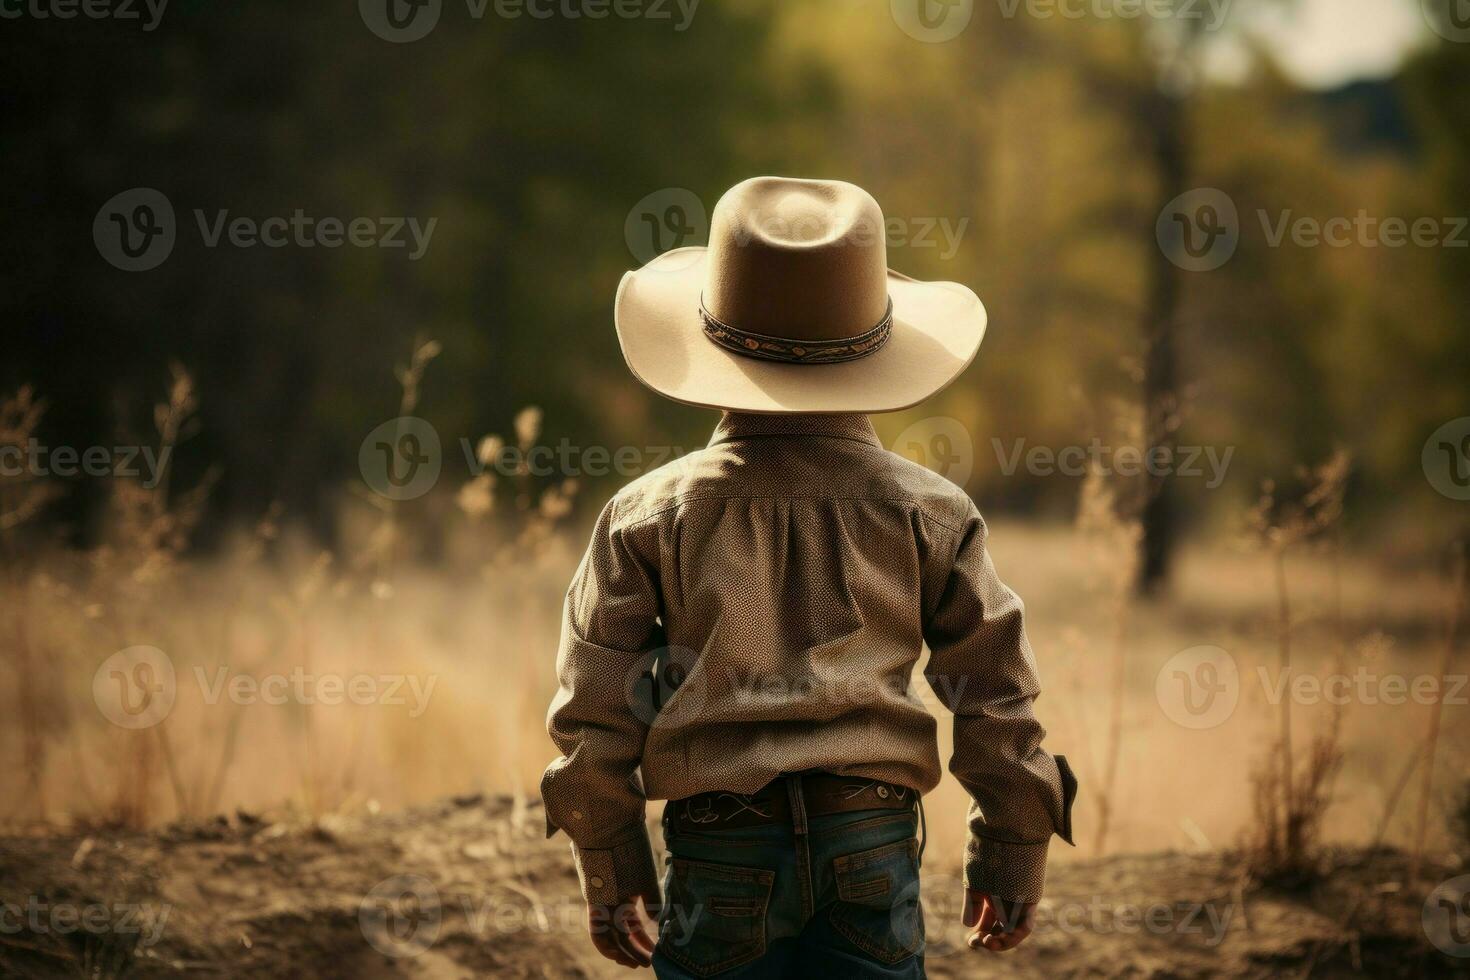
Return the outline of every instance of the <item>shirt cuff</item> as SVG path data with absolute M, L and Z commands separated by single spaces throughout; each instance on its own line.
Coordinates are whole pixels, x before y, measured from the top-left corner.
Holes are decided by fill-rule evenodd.
M 1043 896 L 1049 840 L 1031 843 L 1014 843 L 976 835 L 972 833 L 967 844 L 965 866 L 966 887 L 999 899 L 1029 903 L 1039 902 Z
M 640 824 L 633 838 L 609 848 L 585 848 L 571 844 L 584 899 L 590 905 L 618 906 L 639 895 L 659 896 L 659 881 L 646 828 Z

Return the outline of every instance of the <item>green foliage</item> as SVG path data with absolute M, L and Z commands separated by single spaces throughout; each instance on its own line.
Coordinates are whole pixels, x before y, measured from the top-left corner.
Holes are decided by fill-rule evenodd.
M 949 44 L 919 44 L 897 29 L 882 2 L 703 3 L 686 31 L 651 19 L 475 18 L 451 2 L 433 34 L 413 44 L 388 44 L 363 27 L 354 4 L 174 4 L 158 30 L 87 20 L 8 20 L 3 36 L 5 214 L 0 305 L 11 339 L 0 373 L 4 391 L 32 381 L 48 403 L 46 441 L 88 446 L 147 423 L 126 413 L 159 387 L 171 358 L 188 365 L 199 381 L 201 432 L 177 463 L 185 475 L 224 465 L 215 507 L 248 519 L 274 499 L 325 527 L 337 489 L 354 477 L 360 438 L 396 410 L 391 366 L 419 335 L 442 342 L 420 409 L 446 440 L 446 465 L 460 465 L 459 438 L 503 427 L 522 404 L 544 408 L 547 437 L 585 444 L 697 446 L 708 415 L 659 402 L 625 374 L 611 327 L 611 301 L 622 272 L 638 263 L 622 235 L 632 205 L 659 188 L 688 187 L 709 207 L 725 187 L 752 173 L 819 174 L 861 182 L 912 232 L 929 219 L 963 229 L 955 248 L 895 245 L 890 264 L 911 275 L 967 282 L 988 302 L 992 326 L 978 364 L 953 391 L 892 425 L 933 414 L 956 415 L 975 433 L 975 491 L 997 506 L 1069 510 L 1076 482 L 1001 472 L 991 442 L 1084 446 L 1098 431 L 1097 406 L 1135 395 L 1158 202 L 1169 197 L 1149 162 L 1147 101 L 1160 76 L 1138 22 L 1030 21 L 978 4 L 972 27 Z M 1239 85 L 1195 85 L 1186 97 L 1192 186 L 1223 188 L 1241 207 L 1242 248 L 1224 269 L 1184 277 L 1180 364 L 1189 398 L 1179 442 L 1238 447 L 1225 494 L 1185 488 L 1189 506 L 1228 512 L 1253 495 L 1257 477 L 1345 445 L 1361 463 L 1364 504 L 1435 503 L 1417 463 L 1426 433 L 1462 411 L 1470 342 L 1458 318 L 1470 289 L 1463 250 L 1268 247 L 1256 214 L 1452 216 L 1470 168 L 1463 90 L 1469 46 L 1445 44 L 1408 67 L 1399 81 L 1415 142 L 1339 146 L 1325 101 L 1264 68 Z M 437 217 L 431 248 L 416 262 L 393 248 L 204 248 L 194 211 L 212 216 Z M 124 273 L 103 262 L 88 233 L 101 202 L 134 185 L 160 188 L 175 205 L 181 235 L 172 257 L 150 273 Z M 86 517 L 95 502 L 81 486 L 58 516 Z

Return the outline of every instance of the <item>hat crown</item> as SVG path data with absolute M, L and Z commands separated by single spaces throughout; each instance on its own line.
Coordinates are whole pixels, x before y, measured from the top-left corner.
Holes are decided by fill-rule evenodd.
M 739 183 L 723 196 L 713 211 L 703 303 L 713 317 L 742 331 L 791 340 L 828 341 L 857 336 L 873 329 L 889 311 L 884 214 L 870 194 L 853 184 L 837 181 L 760 177 Z

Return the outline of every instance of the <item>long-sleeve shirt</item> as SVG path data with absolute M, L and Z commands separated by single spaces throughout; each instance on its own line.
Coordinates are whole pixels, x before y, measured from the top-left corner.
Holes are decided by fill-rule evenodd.
M 1049 839 L 1054 832 L 1071 842 L 1070 806 L 1077 786 L 1065 762 L 1042 749 L 1043 730 L 1032 710 L 1040 687 L 1018 597 L 1000 582 L 986 548 L 987 528 L 967 493 L 933 473 L 883 448 L 866 415 L 767 416 L 726 413 L 707 447 L 651 472 L 620 491 L 602 512 L 567 598 L 549 731 L 561 755 L 541 781 L 549 836 L 562 828 L 570 836 L 587 901 L 611 905 L 657 886 L 643 813 L 647 799 L 678 799 L 713 790 L 752 793 L 783 773 L 815 770 L 898 783 L 928 793 L 941 779 L 936 720 L 909 685 L 927 644 L 929 657 L 923 671 L 935 697 L 955 715 L 951 771 L 972 796 L 965 870 L 968 886 L 1008 900 L 1036 901 L 1042 892 Z

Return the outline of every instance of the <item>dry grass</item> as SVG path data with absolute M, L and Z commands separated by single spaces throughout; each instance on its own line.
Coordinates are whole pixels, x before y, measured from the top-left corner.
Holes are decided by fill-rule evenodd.
M 1311 739 L 1305 759 L 1297 760 L 1293 727 L 1293 698 L 1283 697 L 1278 704 L 1279 735 L 1252 778 L 1256 821 L 1248 833 L 1247 852 L 1252 871 L 1267 880 L 1312 875 L 1321 845 L 1320 834 L 1342 759 L 1341 741 L 1346 703 L 1332 703 Z M 1297 669 L 1294 659 L 1295 630 L 1287 564 L 1290 553 L 1316 542 L 1325 542 L 1332 572 L 1330 605 L 1331 675 L 1346 676 L 1349 666 L 1341 594 L 1341 545 L 1339 533 L 1351 460 L 1342 452 L 1306 476 L 1299 499 L 1283 499 L 1273 484 L 1267 486 L 1248 519 L 1259 547 L 1269 556 L 1276 599 L 1275 635 L 1279 677 L 1292 678 Z
M 1419 880 L 1429 832 L 1430 816 L 1434 798 L 1435 766 L 1445 719 L 1445 697 L 1442 693 L 1427 708 L 1427 730 L 1420 750 L 1415 757 L 1423 759 L 1420 792 L 1412 846 L 1411 881 Z M 1453 677 L 1466 615 L 1467 602 L 1470 598 L 1470 573 L 1467 569 L 1467 543 L 1464 539 L 1455 541 L 1451 549 L 1451 588 L 1443 640 L 1434 676 L 1446 680 Z M 1461 810 L 1451 819 L 1453 824 L 1464 818 Z
M 453 546 L 431 571 L 414 549 L 426 527 L 400 515 L 400 504 L 357 491 L 342 500 L 343 535 L 353 545 L 334 555 L 286 528 L 275 510 L 216 559 L 182 561 L 213 477 L 181 491 L 165 467 L 155 484 L 113 477 L 106 535 L 87 553 L 48 547 L 41 538 L 14 540 L 56 488 L 25 478 L 0 481 L 5 546 L 12 555 L 0 584 L 0 656 L 16 678 L 0 716 L 0 821 L 130 827 L 287 800 L 314 816 L 377 798 L 396 805 L 483 784 L 527 790 L 542 747 L 526 740 L 541 727 L 554 666 L 536 653 L 554 650 L 550 635 L 573 556 L 557 526 L 569 514 L 574 483 L 535 487 L 526 474 L 500 493 L 488 471 L 460 489 L 457 508 L 438 515 L 438 532 Z M 173 666 L 177 700 L 163 724 L 132 730 L 108 722 L 93 689 L 94 674 L 113 653 L 140 645 L 162 650 Z M 154 411 L 156 459 L 166 459 L 191 430 L 196 397 L 188 375 L 177 368 L 167 399 Z M 24 390 L 0 413 L 0 444 L 24 445 L 44 411 Z M 317 703 L 251 683 L 268 678 L 290 686 L 299 677 L 374 684 L 372 694 L 355 699 L 307 683 Z M 400 373 L 403 412 L 413 412 L 420 380 L 436 349 L 423 343 Z M 529 408 L 516 420 L 517 439 L 527 447 L 538 437 L 539 413 Z M 494 519 L 497 496 L 510 496 L 505 520 Z M 480 452 L 493 453 L 499 439 L 487 436 Z M 246 683 L 244 697 L 230 695 L 235 682 Z
M 113 530 L 104 546 L 85 554 L 10 540 L 23 556 L 0 579 L 0 655 L 17 681 L 0 690 L 0 816 L 14 824 L 152 824 L 182 816 L 291 802 L 312 816 L 376 805 L 389 808 L 478 789 L 530 794 L 553 749 L 544 735 L 562 597 L 585 537 L 564 525 L 576 486 L 487 473 L 391 509 L 356 492 L 342 494 L 342 551 L 328 555 L 275 512 L 210 560 L 189 559 L 185 548 L 202 490 L 161 484 L 151 491 L 118 480 Z M 1025 598 L 1046 692 L 1037 709 L 1052 731 L 1048 748 L 1085 761 L 1077 850 L 1059 848 L 1059 859 L 1110 851 L 1227 848 L 1254 826 L 1285 849 L 1321 840 L 1413 842 L 1417 827 L 1393 807 L 1405 761 L 1422 751 L 1427 707 L 1415 704 L 1271 705 L 1256 671 L 1285 663 L 1298 673 L 1367 669 L 1412 677 L 1435 672 L 1444 646 L 1434 629 L 1450 590 L 1432 564 L 1409 570 L 1348 546 L 1279 554 L 1197 542 L 1182 550 L 1174 598 L 1135 606 L 1127 596 L 1127 559 L 1137 530 L 1093 483 L 1075 528 L 1037 526 L 994 516 L 992 547 L 1001 574 Z M 1225 724 L 1199 732 L 1174 725 L 1155 702 L 1154 677 L 1173 653 L 1206 643 L 1230 650 L 1243 678 L 1240 706 Z M 166 722 L 134 732 L 108 723 L 93 698 L 93 674 L 113 652 L 136 645 L 157 646 L 174 661 L 179 696 Z M 402 678 L 403 704 L 238 703 L 209 696 L 220 670 L 248 679 L 302 673 Z M 1465 709 L 1438 704 L 1426 848 L 1445 846 L 1444 819 L 1470 751 Z M 961 853 L 962 793 L 948 779 L 928 802 L 932 860 L 943 866 Z M 185 437 L 194 394 L 181 374 L 158 417 L 158 444 Z M 1250 793 L 1260 757 L 1281 780 L 1268 789 L 1264 824 Z M 529 447 L 539 437 L 539 412 L 526 410 L 507 438 Z M 1290 570 L 1287 615 L 1274 573 Z M 9 486 L 1 500 L 12 514 L 22 498 Z M 1330 757 L 1317 748 L 1296 759 L 1297 745 L 1331 745 Z M 493 435 L 479 445 L 485 459 L 500 448 Z M 430 558 L 418 548 L 425 539 L 441 543 Z M 416 706 L 408 683 L 428 696 Z
M 1090 467 L 1080 490 L 1075 522 L 1081 554 L 1085 557 L 1089 593 L 1104 611 L 1104 635 L 1110 672 L 1106 685 L 1106 725 L 1102 741 L 1100 764 L 1095 758 L 1090 738 L 1084 748 L 1085 771 L 1091 785 L 1090 798 L 1096 801 L 1096 818 L 1093 824 L 1092 849 L 1097 855 L 1105 854 L 1117 799 L 1118 774 L 1122 759 L 1129 659 L 1129 633 L 1137 591 L 1140 562 L 1139 547 L 1144 535 L 1141 515 L 1160 485 L 1151 477 L 1127 479 L 1106 475 L 1096 463 Z M 1127 404 L 1112 405 L 1110 427 L 1118 433 L 1117 444 L 1139 444 L 1144 434 L 1143 418 Z M 1155 419 L 1154 436 L 1170 436 L 1176 427 Z

